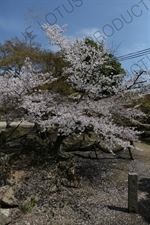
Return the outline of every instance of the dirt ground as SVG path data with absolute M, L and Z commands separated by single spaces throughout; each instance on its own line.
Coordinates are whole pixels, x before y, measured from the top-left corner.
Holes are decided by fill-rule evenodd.
M 11 220 L 10 225 L 106 225 L 146 225 L 150 224 L 150 146 L 143 143 L 136 143 L 136 146 L 141 147 L 143 151 L 132 150 L 134 160 L 130 160 L 128 152 L 124 152 L 118 153 L 125 158 L 121 158 L 102 152 L 98 152 L 98 159 L 95 158 L 94 151 L 89 157 L 74 156 L 75 171 L 82 176 L 82 182 L 81 186 L 77 187 L 76 184 L 68 184 L 67 180 L 61 181 L 61 176 L 58 172 L 67 162 L 61 162 L 57 165 L 47 157 L 42 162 L 38 155 L 29 156 L 23 155 L 15 160 L 13 163 L 13 168 L 12 177 L 8 178 L 11 185 L 15 191 L 15 196 L 18 200 L 20 205 L 27 199 L 31 197 L 37 200 L 32 204 L 30 204 L 26 211 L 20 210 L 21 207 L 17 208 L 9 209 Z M 128 174 L 130 171 L 138 174 L 138 202 L 139 214 L 128 213 Z

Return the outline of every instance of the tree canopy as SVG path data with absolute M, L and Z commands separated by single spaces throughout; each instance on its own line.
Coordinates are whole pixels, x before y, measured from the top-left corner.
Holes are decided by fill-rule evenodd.
M 16 38 L 13 38 L 13 39 L 5 41 L 4 44 L 0 44 L 0 68 L 1 74 L 4 74 L 8 72 L 14 73 L 14 76 L 18 76 L 20 74 L 21 68 L 23 65 L 26 58 L 29 57 L 32 62 L 33 68 L 35 72 L 46 72 L 53 71 L 53 75 L 54 74 L 59 77 L 62 72 L 62 68 L 66 66 L 66 63 L 60 55 L 60 54 L 56 53 L 56 54 L 48 50 L 45 50 L 41 49 L 41 45 L 37 42 L 31 41 L 29 43 L 25 40 L 20 40 Z

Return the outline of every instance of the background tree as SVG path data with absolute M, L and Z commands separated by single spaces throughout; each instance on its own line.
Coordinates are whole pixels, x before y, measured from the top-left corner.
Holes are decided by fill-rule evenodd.
M 15 38 L 10 40 L 4 41 L 6 42 L 2 45 L 1 43 L 0 52 L 0 67 L 3 74 L 4 74 L 7 72 L 13 72 L 15 76 L 19 75 L 22 65 L 23 67 L 24 61 L 27 57 L 30 57 L 34 64 L 35 69 L 38 70 L 38 63 L 40 60 L 40 53 L 39 55 L 40 49 L 40 45 L 37 43 L 33 42 L 29 44 L 25 41 L 24 40 L 20 41 L 19 39 Z
M 126 73 L 124 69 L 123 69 L 121 64 L 118 60 L 113 53 L 111 53 L 112 50 L 111 49 L 107 49 L 106 56 L 108 56 L 108 60 L 106 64 L 107 65 L 102 65 L 100 68 L 102 74 L 106 75 L 110 76 L 108 75 L 117 74 L 124 74 Z M 99 46 L 98 45 L 98 43 L 93 41 L 92 39 L 86 38 L 85 41 L 86 44 L 91 46 L 98 50 L 98 47 L 101 52 L 102 51 L 104 47 L 104 45 L 103 44 Z M 87 59 L 88 61 L 88 56 Z M 109 52 L 110 50 L 110 54 Z M 109 66 L 111 67 L 108 67 Z
M 21 68 L 24 65 L 24 61 L 28 56 L 31 60 L 33 65 L 36 72 L 41 72 L 46 73 L 44 72 L 53 71 L 54 75 L 59 77 L 62 72 L 62 67 L 67 66 L 65 61 L 63 59 L 59 53 L 54 53 L 48 50 L 45 50 L 41 49 L 41 45 L 38 43 L 34 41 L 34 40 L 36 36 L 31 31 L 30 33 L 26 31 L 27 32 L 23 33 L 24 37 L 26 37 L 22 40 L 20 40 L 16 37 L 6 41 L 2 44 L 1 42 L 0 47 L 0 68 L 1 74 L 5 74 L 7 72 L 14 72 L 15 76 L 19 75 Z
M 113 84 L 111 85 L 115 86 L 119 85 L 126 73 L 124 69 L 122 68 L 121 64 L 117 59 L 114 54 L 110 52 L 111 50 L 112 49 L 107 49 L 105 55 L 106 53 L 107 60 L 108 61 L 101 65 L 97 65 L 97 70 L 99 70 L 101 74 L 105 75 L 105 76 L 110 78 L 111 80 L 113 76 L 117 74 L 122 74 L 122 76 L 118 77 L 115 79 Z M 92 39 L 86 38 L 85 39 L 85 43 L 87 46 L 91 46 L 98 51 L 103 51 L 105 47 L 103 40 L 101 44 L 102 45 L 98 45 L 98 43 L 93 41 Z M 107 95 L 111 94 L 110 92 L 105 90 L 103 94 Z M 91 61 L 90 56 L 87 56 L 86 61 L 89 62 Z M 107 86 L 107 85 L 104 81 L 103 86 Z

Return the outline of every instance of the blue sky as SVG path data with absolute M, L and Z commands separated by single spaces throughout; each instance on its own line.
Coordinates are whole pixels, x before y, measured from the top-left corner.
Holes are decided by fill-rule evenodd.
M 100 41 L 101 37 L 104 36 L 107 46 L 113 46 L 114 50 L 119 44 L 119 47 L 115 53 L 116 56 L 119 56 L 145 49 L 150 47 L 150 0 L 114 0 L 91 0 L 93 1 L 85 0 L 9 0 L 0 0 L 0 42 L 2 43 L 6 40 L 16 37 L 19 39 L 24 39 L 23 33 L 27 30 L 27 31 L 37 35 L 34 40 L 42 44 L 42 47 L 53 50 L 54 48 L 48 45 L 47 44 L 47 39 L 43 30 L 41 29 L 40 24 L 48 23 L 52 25 L 56 23 L 60 25 L 68 24 L 67 35 L 78 36 L 87 36 L 96 41 Z M 150 54 L 122 62 L 122 66 L 129 72 L 142 68 L 146 67 L 150 69 Z

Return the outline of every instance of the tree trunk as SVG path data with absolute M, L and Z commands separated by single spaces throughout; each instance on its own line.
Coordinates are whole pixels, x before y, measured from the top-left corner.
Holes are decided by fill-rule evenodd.
M 134 160 L 131 150 L 131 147 L 128 147 L 128 149 L 131 161 L 132 160 Z M 131 144 L 134 148 L 134 144 L 133 141 L 130 141 L 130 146 Z
M 12 126 L 10 125 L 12 121 L 8 118 L 6 118 L 6 128 L 10 128 Z
M 55 157 L 58 157 L 59 153 L 60 153 L 61 147 L 63 140 L 67 137 L 65 136 L 59 135 L 61 136 L 57 136 L 57 138 L 52 149 L 52 153 L 53 153 Z

